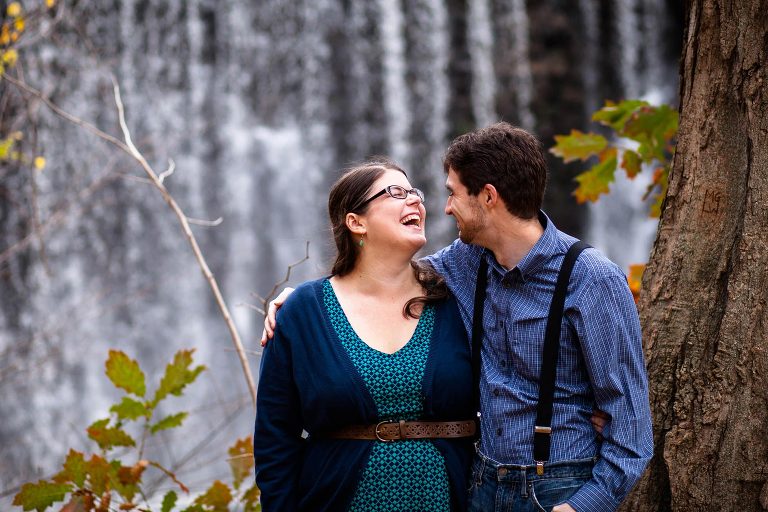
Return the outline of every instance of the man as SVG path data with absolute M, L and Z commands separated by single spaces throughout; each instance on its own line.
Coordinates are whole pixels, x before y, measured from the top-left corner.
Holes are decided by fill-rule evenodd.
M 639 478 L 652 455 L 652 431 L 638 317 L 623 271 L 594 249 L 587 249 L 577 258 L 567 290 L 556 373 L 549 458 L 537 469 L 533 446 L 544 335 L 557 276 L 567 251 L 576 240 L 558 230 L 541 210 L 547 175 L 544 149 L 533 135 L 503 122 L 456 138 L 447 150 L 444 162 L 449 195 L 444 212 L 456 218 L 460 239 L 427 259 L 446 280 L 458 303 L 467 333 L 472 333 L 476 281 L 481 258 L 488 264 L 486 294 L 482 317 L 483 328 L 480 381 L 481 436 L 474 462 L 469 511 L 615 511 Z M 610 417 L 600 440 L 596 437 L 589 419 L 595 407 Z M 270 334 L 274 324 L 273 307 L 265 324 Z

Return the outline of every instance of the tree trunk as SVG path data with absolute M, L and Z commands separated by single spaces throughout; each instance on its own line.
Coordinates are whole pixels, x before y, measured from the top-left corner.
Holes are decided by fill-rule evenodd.
M 768 318 L 765 313 L 768 293 L 768 9 L 765 0 L 689 0 L 687 7 L 681 74 L 681 116 L 677 149 L 657 238 L 644 279 L 640 307 L 650 384 L 656 450 L 654 460 L 623 509 L 637 511 L 692 510 L 745 511 L 768 510 Z

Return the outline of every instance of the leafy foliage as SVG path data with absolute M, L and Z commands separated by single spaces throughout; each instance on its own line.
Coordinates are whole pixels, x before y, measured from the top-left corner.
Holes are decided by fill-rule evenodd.
M 64 512 L 98 512 L 110 510 L 134 510 L 151 511 L 150 498 L 142 484 L 145 472 L 149 470 L 166 475 L 186 494 L 189 490 L 174 473 L 156 461 L 146 460 L 142 457 L 142 448 L 138 448 L 138 455 L 132 464 L 110 455 L 115 448 L 136 448 L 137 444 L 143 447 L 146 437 L 160 431 L 179 427 L 187 415 L 186 411 L 172 414 L 152 423 L 159 403 L 168 397 L 181 395 L 186 386 L 193 383 L 205 367 L 201 365 L 193 366 L 193 350 L 182 350 L 176 353 L 160 381 L 151 401 L 146 399 L 146 378 L 138 363 L 121 351 L 111 350 L 105 365 L 106 374 L 114 385 L 128 394 L 110 408 L 110 417 L 95 421 L 86 429 L 89 436 L 98 446 L 102 453 L 88 456 L 73 449 L 69 451 L 60 471 L 52 479 L 24 484 L 12 503 L 26 511 L 45 511 L 56 503 L 68 500 L 60 509 Z M 246 488 L 242 484 L 254 470 L 252 438 L 239 439 L 228 451 L 233 478 L 231 487 L 218 479 L 202 494 L 196 497 L 182 512 L 213 512 L 228 511 L 231 505 L 247 512 L 261 511 L 259 491 L 255 483 Z M 159 511 L 174 512 L 179 501 L 176 491 L 168 491 L 163 497 Z M 140 422 L 141 444 L 137 442 L 124 428 L 134 422 Z M 138 496 L 143 498 L 141 505 L 135 501 Z
M 598 160 L 591 168 L 575 177 L 578 184 L 574 194 L 579 203 L 598 201 L 599 196 L 609 192 L 609 185 L 615 180 L 615 172 L 622 168 L 630 179 L 634 178 L 646 167 L 654 169 L 652 179 L 644 198 L 651 196 L 655 199 L 650 210 L 650 215 L 657 218 L 660 214 L 661 204 L 666 194 L 669 172 L 678 126 L 678 113 L 667 105 L 653 106 L 644 101 L 636 100 L 626 100 L 619 103 L 607 101 L 604 107 L 593 114 L 592 120 L 609 128 L 615 136 L 610 142 L 604 136 L 592 132 L 584 133 L 574 130 L 568 135 L 555 135 L 556 144 L 549 151 L 567 162 L 594 159 Z M 632 141 L 632 146 L 620 146 L 621 141 Z
M 592 120 L 610 129 L 614 133 L 610 141 L 600 134 L 583 133 L 573 129 L 569 135 L 555 135 L 556 145 L 549 150 L 567 163 L 577 160 L 586 161 L 590 159 L 597 161 L 589 169 L 576 176 L 577 187 L 573 193 L 578 203 L 597 201 L 601 195 L 609 192 L 617 170 L 623 169 L 632 180 L 646 168 L 653 169 L 651 181 L 642 199 L 653 198 L 649 213 L 651 217 L 659 218 L 661 207 L 668 188 L 668 179 L 678 127 L 678 113 L 667 105 L 653 106 L 642 100 L 626 100 L 619 103 L 607 101 L 604 107 L 593 114 Z M 639 299 L 642 275 L 646 265 L 630 265 L 628 279 L 630 288 L 637 303 Z M 631 146 L 625 147 L 618 145 L 627 140 L 631 142 Z

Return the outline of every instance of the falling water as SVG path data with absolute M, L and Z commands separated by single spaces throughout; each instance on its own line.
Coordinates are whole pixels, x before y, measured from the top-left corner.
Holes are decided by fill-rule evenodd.
M 292 283 L 324 274 L 331 250 L 325 211 L 328 187 L 339 168 L 372 154 L 387 153 L 405 165 L 414 184 L 428 190 L 430 251 L 443 245 L 454 235 L 452 221 L 441 214 L 444 178 L 440 158 L 452 134 L 495 121 L 499 111 L 510 111 L 497 90 L 498 55 L 513 55 L 513 103 L 519 123 L 536 130 L 537 109 L 529 49 L 535 35 L 522 0 L 481 0 L 468 2 L 465 23 L 455 20 L 457 4 L 449 0 L 379 1 L 304 0 L 214 1 L 113 0 L 101 3 L 56 4 L 71 11 L 55 42 L 43 42 L 22 51 L 27 81 L 46 90 L 64 108 L 111 133 L 118 134 L 110 71 L 118 77 L 133 138 L 158 172 L 166 169 L 173 158 L 177 170 L 164 182 L 189 217 L 200 220 L 192 228 L 223 291 L 248 350 L 255 353 L 261 318 L 250 308 L 284 276 L 287 264 L 301 259 L 310 240 L 310 260 L 292 271 Z M 160 196 L 142 178 L 136 164 L 42 109 L 37 132 L 49 168 L 36 175 L 39 217 L 45 222 L 62 210 L 65 218 L 29 251 L 2 263 L 0 326 L 0 384 L 4 397 L 0 405 L 0 480 L 4 489 L 52 473 L 70 446 L 87 450 L 82 428 L 105 414 L 115 395 L 102 372 L 108 348 L 120 348 L 139 359 L 149 375 L 158 376 L 175 350 L 190 347 L 210 369 L 190 391 L 187 401 L 168 408 L 192 410 L 179 443 L 170 443 L 156 456 L 179 461 L 196 442 L 206 440 L 205 459 L 223 455 L 212 463 L 193 462 L 178 473 L 192 483 L 227 475 L 223 446 L 250 433 L 253 415 L 227 332 L 185 239 Z M 657 82 L 670 82 L 668 61 L 652 46 L 640 49 L 641 32 L 650 30 L 664 13 L 656 0 L 622 0 L 616 22 L 626 94 L 650 94 Z M 628 207 L 640 194 L 634 183 L 616 183 L 616 192 L 593 209 L 590 240 L 621 262 L 642 260 L 647 245 L 626 251 L 630 241 L 616 237 L 624 231 L 637 241 L 645 206 Z M 594 37 L 584 72 L 585 103 L 596 102 L 607 55 Z M 600 1 L 579 0 L 585 27 L 573 26 L 575 33 L 599 31 Z M 0 217 L 0 255 L 12 244 L 19 219 Z M 28 180 L 28 175 L 3 172 L 2 179 Z M 10 288 L 24 291 L 16 304 Z M 258 355 L 251 354 L 253 369 L 258 368 Z

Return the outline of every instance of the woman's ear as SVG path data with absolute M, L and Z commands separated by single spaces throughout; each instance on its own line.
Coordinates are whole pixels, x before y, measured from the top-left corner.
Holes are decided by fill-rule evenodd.
M 361 217 L 357 214 L 353 213 L 348 213 L 346 216 L 345 221 L 347 228 L 354 234 L 358 235 L 362 235 L 366 234 L 366 228 L 362 221 Z

